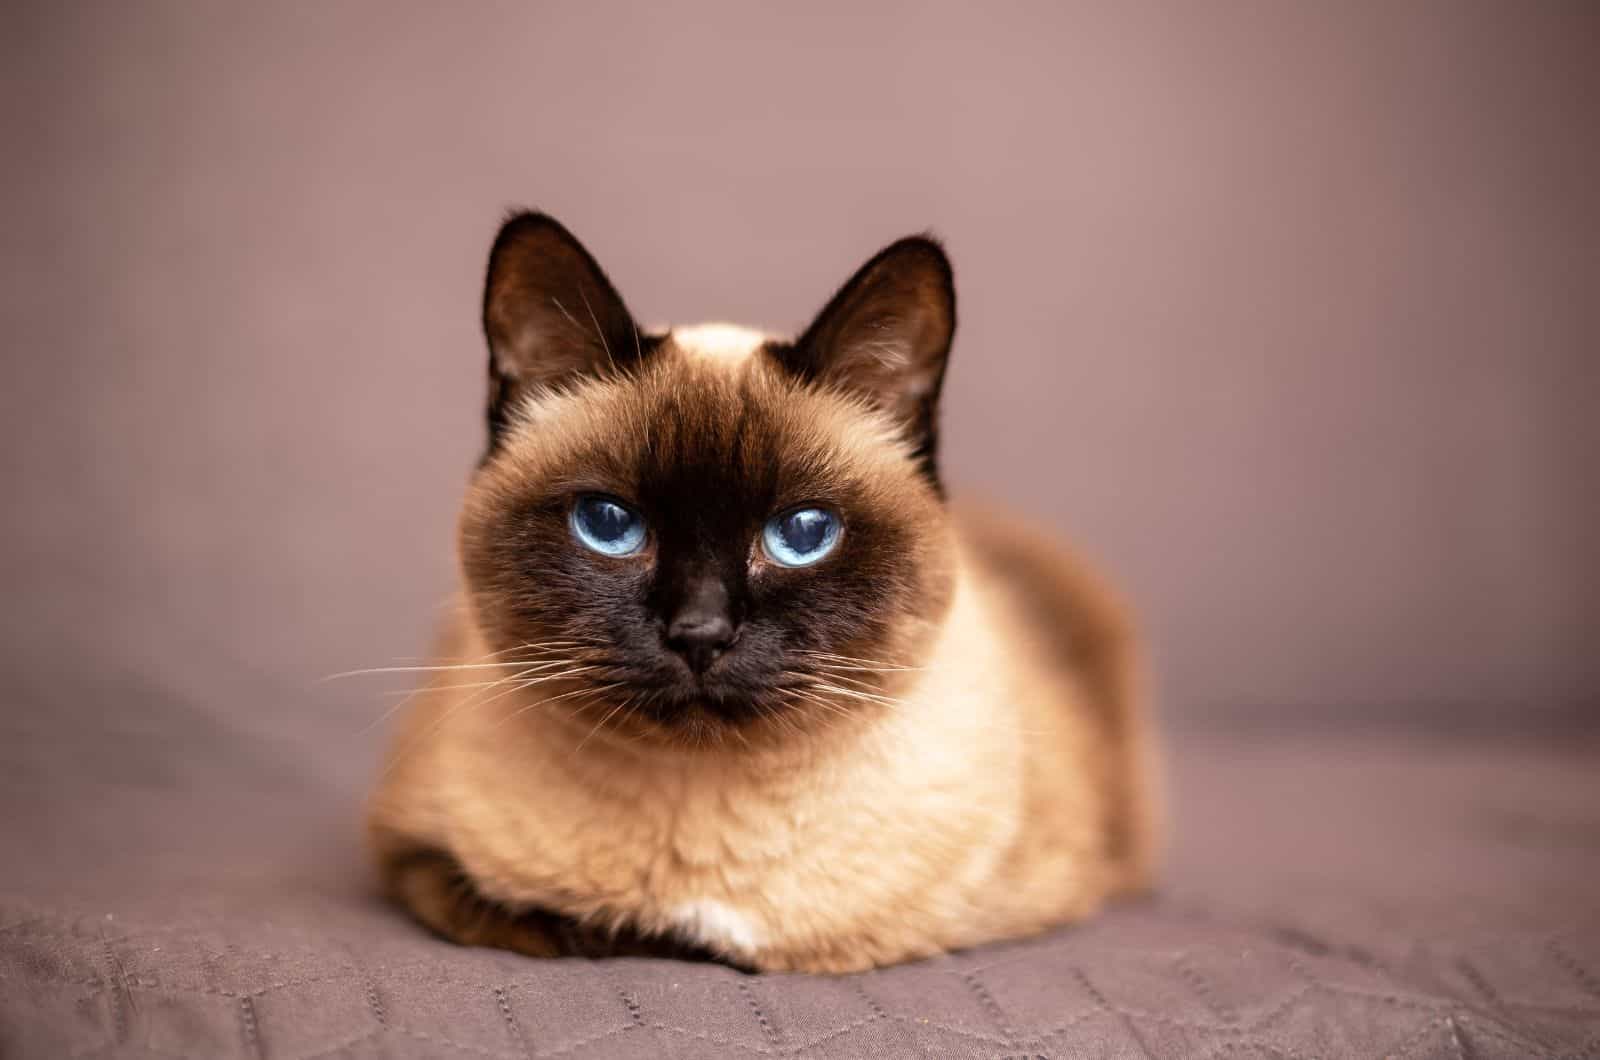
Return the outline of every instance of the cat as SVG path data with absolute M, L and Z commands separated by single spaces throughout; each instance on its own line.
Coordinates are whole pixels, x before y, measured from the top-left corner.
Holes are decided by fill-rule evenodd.
M 541 213 L 516 213 L 493 242 L 482 308 L 489 354 L 488 446 L 467 490 L 457 535 L 462 593 L 441 639 L 437 667 L 405 717 L 369 806 L 369 835 L 387 893 L 443 938 L 540 955 L 666 954 L 716 959 L 747 970 L 847 973 L 1035 933 L 1091 914 L 1110 896 L 1144 889 L 1152 876 L 1154 826 L 1134 637 L 1124 611 L 1096 576 L 1045 536 L 1005 516 L 951 507 L 938 468 L 938 403 L 956 323 L 953 272 L 941 244 L 924 235 L 898 240 L 865 263 L 793 341 L 726 324 L 641 331 L 595 259 L 562 224 Z

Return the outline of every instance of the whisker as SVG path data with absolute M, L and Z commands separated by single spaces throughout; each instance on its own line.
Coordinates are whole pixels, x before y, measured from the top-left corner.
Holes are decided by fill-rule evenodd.
M 453 717 L 457 716 L 462 710 L 480 700 L 488 690 L 503 684 L 508 684 L 518 679 L 518 675 L 508 675 L 499 681 L 491 683 L 484 689 L 464 698 L 459 702 L 447 708 L 427 731 L 418 735 L 401 748 L 397 749 L 387 765 L 380 775 L 380 779 L 385 778 L 408 756 L 421 746 L 435 737 Z M 490 697 L 487 702 L 491 702 L 500 696 Z M 513 685 L 509 691 L 514 691 L 517 686 Z
M 903 701 L 890 697 L 829 684 L 822 682 L 817 682 L 813 685 L 815 689 L 847 697 L 880 704 L 896 708 L 904 706 Z
M 841 681 L 871 691 L 875 690 L 877 686 L 863 679 L 849 677 L 824 668 L 820 668 L 827 678 L 831 681 Z
M 364 725 L 358 730 L 357 735 L 363 735 L 387 721 L 413 700 L 428 690 L 429 686 L 425 685 L 402 693 L 392 693 L 404 696 L 400 700 L 382 712 L 378 717 Z
M 515 661 L 456 664 L 378 667 L 347 671 L 328 675 L 320 680 L 326 681 L 350 677 L 394 673 L 428 673 L 467 670 L 496 669 L 523 664 Z
M 472 706 L 477 709 L 481 709 L 510 695 L 523 691 L 536 685 L 558 680 L 565 680 L 589 668 L 579 668 L 558 673 L 531 677 L 524 676 L 526 672 L 513 675 L 499 682 L 488 683 L 485 691 L 504 683 L 509 683 L 513 686 L 489 698 L 483 698 L 484 692 L 477 692 L 446 712 L 438 724 L 429 733 L 430 737 L 437 733 L 449 716 L 464 706 Z
M 557 649 L 564 648 L 578 648 L 589 646 L 588 642 L 574 639 L 561 639 L 526 643 L 482 655 L 482 659 L 493 659 L 523 650 Z
M 488 670 L 521 667 L 540 667 L 545 668 L 572 664 L 575 660 L 569 657 L 555 658 L 505 659 L 499 661 L 456 664 L 439 664 L 370 668 L 330 675 L 322 680 L 326 681 L 346 677 L 381 674 L 402 673 L 444 673 L 469 670 Z M 545 654 L 553 655 L 553 651 Z
M 379 778 L 385 777 L 406 757 L 424 743 L 434 738 L 450 721 L 468 707 L 484 707 L 510 694 L 548 681 L 564 679 L 573 675 L 576 670 L 528 678 L 529 669 L 507 676 L 498 681 L 486 683 L 483 688 L 466 697 L 460 702 L 448 707 L 427 731 L 417 736 L 404 747 L 397 750 Z M 512 686 L 500 693 L 484 698 L 488 692 L 504 683 Z M 405 704 L 404 700 L 390 712 Z
M 495 681 L 451 684 L 435 684 L 425 685 L 411 693 L 396 692 L 384 693 L 388 695 L 403 695 L 496 687 L 508 680 L 516 680 L 525 686 L 566 678 L 600 668 L 595 666 L 581 666 L 552 674 L 540 674 L 524 679 L 515 676 Z M 531 673 L 532 669 L 522 672 Z
M 611 684 L 592 687 L 584 687 L 521 706 L 515 711 L 495 724 L 493 728 L 497 729 L 532 710 L 545 705 L 563 700 L 579 695 L 597 695 L 603 692 L 624 686 L 626 682 L 616 682 Z
M 799 653 L 817 659 L 828 660 L 848 665 L 841 667 L 848 669 L 853 667 L 880 672 L 911 672 L 927 669 L 923 667 L 903 666 L 878 660 L 802 649 Z
M 445 685 L 429 682 L 403 693 L 385 693 L 402 695 L 403 698 L 383 712 L 380 716 L 361 728 L 358 733 L 363 734 L 388 720 L 409 703 L 420 696 L 436 692 L 462 688 L 482 688 L 495 687 L 504 681 L 513 679 L 553 665 L 571 665 L 571 662 L 537 662 L 517 676 L 503 677 L 496 681 L 472 684 L 453 684 Z M 523 664 L 507 662 L 497 665 L 508 666 L 517 666 Z
M 475 667 L 484 668 L 497 665 L 522 665 L 518 662 L 493 662 L 503 656 L 518 652 L 527 651 L 547 656 L 563 649 L 580 648 L 587 646 L 584 642 L 573 640 L 553 640 L 540 642 L 530 642 L 477 656 L 448 658 L 436 656 L 426 657 L 435 661 L 425 665 L 385 666 L 345 671 L 328 675 L 320 679 L 324 681 L 347 677 L 385 673 L 408 672 L 430 672 L 455 668 Z M 408 657 L 402 660 L 408 662 L 416 657 Z
M 615 371 L 617 366 L 606 339 L 593 310 L 581 285 L 578 290 L 594 326 L 595 332 L 601 343 L 611 369 Z
M 834 714 L 844 717 L 850 717 L 849 713 L 839 706 L 811 693 L 799 690 L 793 690 L 790 694 L 808 702 L 812 703 Z
M 580 741 L 574 750 L 574 754 L 580 753 L 584 745 L 615 715 L 626 708 L 634 697 L 630 696 L 621 701 L 605 714 L 595 724 Z

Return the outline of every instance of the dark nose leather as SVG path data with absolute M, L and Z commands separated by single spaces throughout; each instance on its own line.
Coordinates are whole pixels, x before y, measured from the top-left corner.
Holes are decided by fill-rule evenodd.
M 731 646 L 736 636 L 736 629 L 729 611 L 728 593 L 719 579 L 703 578 L 691 587 L 669 621 L 666 630 L 666 644 L 681 656 L 695 673 L 701 674 L 725 651 Z

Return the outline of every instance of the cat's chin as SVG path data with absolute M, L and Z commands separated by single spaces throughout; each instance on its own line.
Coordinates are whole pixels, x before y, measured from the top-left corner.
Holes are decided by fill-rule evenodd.
M 609 719 L 608 724 L 636 739 L 682 746 L 757 746 L 801 737 L 806 727 L 791 703 L 787 705 L 777 693 L 755 693 L 688 687 L 657 690 L 653 695 L 639 697 L 627 712 Z
M 691 688 L 660 695 L 651 700 L 643 712 L 655 724 L 668 728 L 719 725 L 731 727 L 746 727 L 774 715 L 775 707 L 763 696 Z

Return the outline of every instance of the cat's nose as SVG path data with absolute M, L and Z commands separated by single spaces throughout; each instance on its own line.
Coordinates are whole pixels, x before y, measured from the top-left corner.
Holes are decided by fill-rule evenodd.
M 668 646 L 681 655 L 696 674 L 702 673 L 734 642 L 735 630 L 731 621 L 725 613 L 679 612 L 668 626 L 667 635 Z
M 704 673 L 711 664 L 733 644 L 738 634 L 729 612 L 726 590 L 714 583 L 703 583 L 694 590 L 671 617 L 665 632 L 667 646 L 681 656 L 696 674 Z

